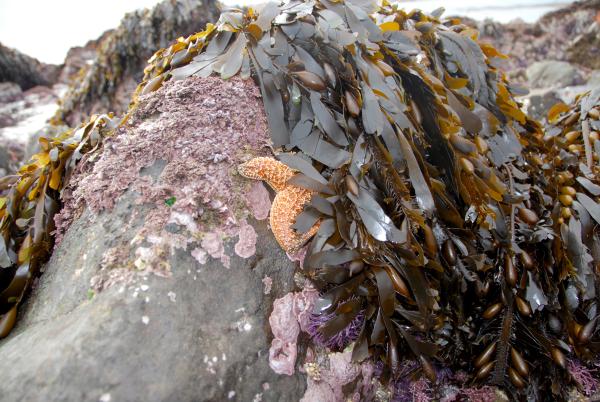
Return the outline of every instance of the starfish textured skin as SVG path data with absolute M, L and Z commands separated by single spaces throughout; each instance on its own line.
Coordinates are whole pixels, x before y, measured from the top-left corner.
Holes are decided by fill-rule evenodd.
M 299 250 L 319 229 L 319 223 L 315 224 L 307 233 L 298 233 L 292 227 L 305 204 L 310 201 L 314 192 L 303 188 L 288 184 L 288 180 L 294 176 L 295 171 L 276 159 L 269 157 L 258 157 L 239 165 L 238 172 L 244 177 L 252 179 L 265 181 L 276 193 L 271 207 L 269 219 L 272 231 L 277 241 L 286 252 L 292 254 Z

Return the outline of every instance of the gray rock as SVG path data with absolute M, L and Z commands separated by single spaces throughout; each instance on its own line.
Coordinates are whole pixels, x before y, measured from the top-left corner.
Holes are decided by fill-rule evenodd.
M 299 401 L 306 388 L 304 375 L 278 376 L 267 364 L 271 337 L 268 319 L 274 300 L 294 289 L 294 265 L 276 243 L 265 221 L 255 221 L 245 196 L 256 184 L 236 175 L 234 166 L 257 151 L 268 137 L 262 104 L 255 84 L 237 79 L 227 80 L 190 78 L 167 85 L 153 94 L 143 97 L 131 120 L 106 143 L 103 149 L 81 164 L 65 194 L 65 208 L 56 219 L 62 238 L 28 300 L 20 309 L 17 325 L 10 336 L 0 341 L 0 400 L 14 401 Z M 242 232 L 238 225 L 253 233 L 253 242 L 241 246 Z M 263 280 L 267 276 L 273 280 L 272 289 L 266 295 Z M 171 194 L 176 201 L 168 207 L 163 199 Z M 207 157 L 218 153 L 226 158 L 216 162 Z M 208 240 L 217 231 L 223 235 Z
M 593 87 L 597 87 L 600 86 L 600 70 L 595 70 L 591 72 L 589 78 L 587 82 L 587 86 Z
M 526 106 L 526 111 L 529 116 L 539 120 L 545 119 L 550 108 L 556 103 L 561 102 L 561 98 L 555 90 L 536 89 L 538 90 L 533 90 L 526 96 L 523 99 Z
M 576 67 L 568 62 L 548 60 L 534 63 L 526 69 L 526 73 L 529 84 L 532 88 L 558 88 L 575 85 L 583 84 L 583 79 L 580 73 Z
M 0 82 L 13 82 L 17 84 L 24 90 L 31 88 L 38 85 L 51 85 L 55 82 L 59 72 L 59 67 L 55 65 L 45 64 L 32 57 L 26 55 L 15 49 L 5 46 L 0 43 Z
M 21 88 L 18 84 L 11 82 L 0 82 L 0 103 L 12 102 L 22 97 L 22 92 Z
M 168 260 L 174 268 L 172 277 L 167 279 L 153 276 L 133 286 L 115 286 L 93 296 L 89 282 L 101 262 L 103 253 L 118 240 L 113 238 L 115 228 L 124 225 L 130 214 L 133 197 L 129 194 L 115 210 L 91 222 L 92 216 L 88 211 L 71 228 L 48 265 L 15 333 L 0 343 L 0 368 L 4 374 L 0 389 L 4 401 L 97 401 L 107 393 L 113 401 L 210 401 L 223 400 L 250 401 L 259 393 L 263 401 L 300 400 L 305 382 L 297 377 L 281 377 L 272 372 L 267 363 L 269 343 L 268 316 L 273 298 L 291 287 L 293 267 L 286 259 L 263 222 L 256 227 L 260 239 L 256 257 L 249 259 L 233 258 L 231 270 L 225 270 L 217 259 L 201 267 L 188 253 L 178 252 Z M 267 274 L 280 286 L 268 297 L 264 297 L 261 279 Z M 267 392 L 262 388 L 265 383 L 270 384 Z

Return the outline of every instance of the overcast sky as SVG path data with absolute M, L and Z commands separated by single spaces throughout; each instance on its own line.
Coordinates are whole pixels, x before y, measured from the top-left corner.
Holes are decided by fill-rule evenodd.
M 158 0 L 104 0 L 100 1 L 80 0 L 0 0 L 0 43 L 15 48 L 44 62 L 61 64 L 70 47 L 85 44 L 88 40 L 97 38 L 106 30 L 116 27 L 125 13 L 139 8 L 150 7 L 156 4 Z M 565 0 L 490 0 L 418 0 L 406 2 L 406 8 L 420 8 L 426 11 L 431 11 L 441 6 L 445 6 L 448 14 L 459 14 L 481 19 L 488 17 L 503 21 L 507 21 L 517 17 L 533 22 L 541 14 L 569 1 Z M 265 0 L 224 0 L 225 4 L 257 4 Z

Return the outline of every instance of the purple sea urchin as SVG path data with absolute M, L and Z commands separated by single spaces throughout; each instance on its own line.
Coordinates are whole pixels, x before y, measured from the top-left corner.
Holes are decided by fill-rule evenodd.
M 335 351 L 340 351 L 357 339 L 359 335 L 364 322 L 364 313 L 362 310 L 348 325 L 336 334 L 328 338 L 320 331 L 321 327 L 335 317 L 335 313 L 321 315 L 315 314 L 310 314 L 310 320 L 307 331 L 315 343 L 320 346 L 328 348 Z

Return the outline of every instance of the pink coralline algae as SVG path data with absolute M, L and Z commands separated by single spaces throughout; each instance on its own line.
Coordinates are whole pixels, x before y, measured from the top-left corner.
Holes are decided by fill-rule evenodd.
M 595 392 L 600 391 L 600 380 L 598 379 L 598 375 L 594 373 L 589 369 L 584 366 L 577 360 L 574 359 L 568 362 L 568 369 L 571 374 L 575 380 L 579 385 L 581 389 L 586 396 L 591 396 Z
M 329 360 L 330 367 L 326 376 L 329 375 L 334 379 L 333 384 L 340 384 L 342 386 L 351 382 L 361 373 L 361 366 L 352 362 L 352 350 L 349 350 L 342 353 L 330 353 Z
M 224 245 L 222 239 L 218 233 L 212 232 L 208 232 L 204 237 L 201 242 L 202 247 L 212 258 L 219 259 L 223 255 L 224 251 Z
M 192 257 L 194 257 L 199 263 L 203 265 L 207 263 L 208 258 L 208 254 L 207 253 L 204 249 L 200 248 L 195 248 L 191 253 Z
M 246 202 L 248 207 L 256 220 L 262 220 L 266 219 L 269 215 L 270 208 L 271 206 L 271 202 L 268 191 L 265 187 L 263 183 L 259 181 L 253 181 L 249 189 L 246 194 Z
M 293 313 L 293 305 L 295 294 L 291 292 L 281 298 L 275 301 L 273 310 L 269 318 L 269 321 L 274 338 L 269 351 L 269 365 L 276 373 L 280 374 L 293 375 L 297 351 L 297 339 L 300 329 L 296 318 Z
M 255 229 L 249 223 L 243 222 L 240 227 L 239 232 L 239 238 L 238 242 L 234 245 L 234 250 L 237 255 L 243 258 L 248 258 L 252 256 L 256 253 L 256 247 L 257 235 Z
M 295 293 L 291 292 L 283 297 L 275 300 L 272 313 L 269 318 L 270 327 L 275 338 L 284 341 L 284 342 L 295 343 L 300 331 L 300 328 L 294 312 L 294 305 Z
M 316 300 L 318 299 L 319 293 L 314 287 L 307 285 L 302 291 L 295 294 L 294 301 L 293 312 L 300 326 L 300 329 L 305 332 L 309 332 L 310 317 L 312 313 Z
M 341 353 L 332 353 L 327 355 L 327 361 L 320 362 L 319 376 L 308 376 L 307 385 L 307 389 L 301 401 L 302 402 L 329 401 L 334 402 L 341 402 L 345 400 L 343 387 L 351 383 L 357 379 L 362 372 L 363 365 L 352 362 L 352 351 L 348 350 Z
M 299 250 L 294 253 L 286 253 L 287 257 L 291 260 L 289 261 L 295 261 L 299 262 L 300 269 L 304 269 L 304 261 L 308 250 L 308 246 L 306 246 L 299 249 Z
M 421 378 L 415 381 L 405 378 L 395 384 L 392 400 L 394 402 L 428 402 L 432 400 L 430 396 L 431 389 L 429 384 L 426 379 Z
M 300 332 L 300 329 L 305 330 L 307 323 L 307 318 L 314 306 L 318 293 L 308 284 L 302 292 L 290 292 L 283 297 L 275 300 L 273 310 L 269 318 L 269 321 L 274 338 L 269 353 L 269 365 L 276 373 L 290 375 L 294 373 L 297 351 L 297 338 Z
M 216 258 L 228 268 L 232 256 L 226 254 L 224 243 L 227 239 L 238 240 L 234 250 L 239 257 L 248 258 L 256 252 L 254 246 L 256 234 L 247 222 L 249 218 L 266 218 L 270 203 L 267 190 L 261 184 L 240 178 L 236 169 L 239 164 L 253 157 L 266 154 L 270 138 L 263 104 L 258 87 L 252 80 L 243 80 L 238 77 L 225 81 L 215 77 L 204 78 L 190 77 L 184 80 L 167 82 L 158 90 L 141 98 L 125 123 L 107 138 L 99 151 L 86 156 L 72 177 L 72 185 L 65 192 L 63 211 L 57 217 L 57 235 L 59 239 L 70 223 L 85 207 L 95 214 L 113 208 L 120 202 L 132 202 L 123 198 L 133 194 L 133 212 L 141 210 L 138 205 L 150 207 L 143 217 L 143 225 L 134 236 L 139 247 L 146 247 L 150 237 L 165 239 L 161 246 L 165 255 L 172 253 L 174 248 L 188 249 L 201 264 L 207 258 Z
M 290 376 L 294 374 L 294 368 L 297 356 L 297 347 L 296 343 L 287 343 L 279 339 L 275 338 L 272 342 L 269 352 L 269 364 L 272 370 L 278 374 L 282 374 Z
M 456 401 L 466 400 L 460 398 L 460 397 L 465 398 L 469 401 L 488 402 L 495 402 L 498 398 L 497 389 L 493 387 L 489 386 L 484 386 L 480 387 L 472 387 L 462 388 L 459 393 L 459 397 Z

